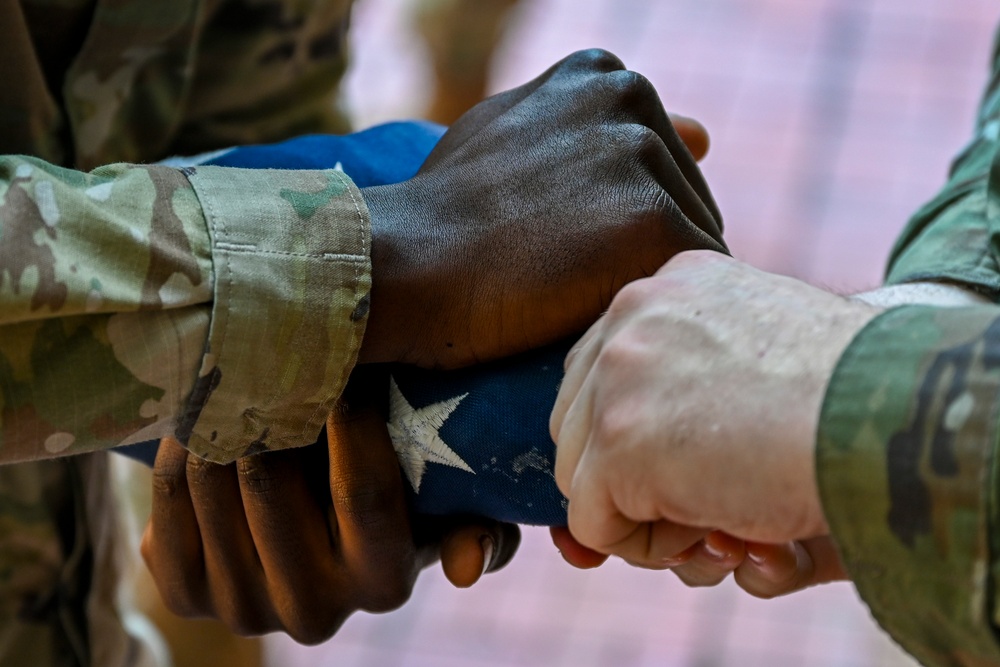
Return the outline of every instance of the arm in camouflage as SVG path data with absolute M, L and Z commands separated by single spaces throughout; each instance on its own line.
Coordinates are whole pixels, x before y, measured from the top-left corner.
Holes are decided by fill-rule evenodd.
M 1000 390 L 1000 309 L 992 306 L 949 308 L 906 306 L 880 315 L 857 336 L 844 354 L 828 388 L 821 418 L 817 449 L 818 480 L 826 516 L 840 549 L 844 564 L 877 620 L 900 644 L 927 665 L 1000 665 L 1000 646 L 997 639 L 996 575 L 1000 574 L 997 493 L 1000 488 L 993 461 L 998 442 L 998 413 Z
M 1000 569 L 1000 529 L 996 508 L 1000 485 L 993 463 L 998 444 L 998 395 L 1000 391 L 1000 310 L 989 307 L 947 309 L 905 307 L 883 314 L 858 335 L 842 359 L 827 391 L 817 446 L 817 470 L 825 511 L 847 568 L 876 618 L 905 648 L 929 665 L 1000 665 L 996 584 Z M 1000 270 L 994 241 L 1000 191 L 1000 140 L 1000 34 L 993 55 L 993 72 L 976 124 L 976 136 L 954 161 L 949 180 L 939 195 L 915 214 L 893 248 L 887 278 L 889 284 L 929 281 L 958 283 L 996 299 L 1000 296 Z
M 922 281 L 943 281 L 959 283 L 991 296 L 996 301 L 1000 295 L 1000 263 L 997 258 L 996 231 L 992 226 L 998 221 L 997 198 L 1000 193 L 1000 33 L 999 31 L 992 59 L 993 73 L 982 102 L 977 120 L 975 137 L 954 161 L 948 181 L 939 194 L 916 213 L 896 242 L 890 257 L 886 282 L 892 284 Z
M 357 187 L 337 171 L 263 171 L 207 167 L 182 171 L 158 166 L 112 165 L 86 174 L 56 167 L 32 158 L 0 157 L 0 461 L 7 462 L 83 452 L 176 433 L 194 453 L 224 463 L 251 451 L 313 443 L 356 358 L 365 324 L 370 286 L 369 217 Z

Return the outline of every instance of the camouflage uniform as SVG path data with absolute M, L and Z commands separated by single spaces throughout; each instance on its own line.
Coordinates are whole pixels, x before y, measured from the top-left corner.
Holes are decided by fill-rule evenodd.
M 254 171 L 206 167 L 184 171 L 141 163 L 243 143 L 274 141 L 305 132 L 337 132 L 346 126 L 333 101 L 343 69 L 351 0 L 0 0 L 0 266 L 0 463 L 33 461 L 0 468 L 0 664 L 133 664 L 143 658 L 115 618 L 112 512 L 108 512 L 106 460 L 96 455 L 49 461 L 39 459 L 92 451 L 176 431 L 194 452 L 216 461 L 230 461 L 244 453 L 311 443 L 354 363 L 366 320 L 370 277 L 368 213 L 357 188 L 339 172 Z
M 877 620 L 904 648 L 928 665 L 1000 665 L 998 630 L 1000 623 L 1000 482 L 996 457 L 1000 442 L 1000 308 L 988 306 L 949 309 L 909 306 L 891 310 L 872 321 L 855 339 L 842 357 L 826 393 L 818 437 L 817 474 L 825 511 L 847 569 Z M 993 56 L 994 72 L 978 118 L 975 138 L 954 163 L 950 179 L 940 194 L 913 217 L 897 243 L 890 261 L 887 282 L 942 281 L 960 284 L 1000 301 L 1000 207 L 1000 35 Z

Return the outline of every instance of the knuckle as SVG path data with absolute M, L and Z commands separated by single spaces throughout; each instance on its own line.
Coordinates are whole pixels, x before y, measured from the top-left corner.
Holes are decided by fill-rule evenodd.
M 625 122 L 602 126 L 598 131 L 610 136 L 603 137 L 613 150 L 620 153 L 639 154 L 654 147 L 659 138 L 649 127 L 638 123 Z
M 320 625 L 314 620 L 307 620 L 301 624 L 294 624 L 285 627 L 285 632 L 294 640 L 298 643 L 307 646 L 313 646 L 323 643 L 332 638 L 344 621 L 339 622 L 333 627 Z
M 152 487 L 153 497 L 168 500 L 174 499 L 187 491 L 187 485 L 185 477 L 184 468 L 178 467 L 164 467 L 156 466 L 152 472 Z
M 642 167 L 641 173 L 645 176 L 645 181 L 651 185 L 654 181 L 648 175 L 650 167 L 658 152 L 663 150 L 662 140 L 654 131 L 644 125 L 636 123 L 627 123 L 607 126 L 597 131 L 605 132 L 610 135 L 606 141 L 614 155 L 625 164 L 631 165 L 627 173 L 634 177 L 635 173 L 635 167 Z
M 279 485 L 279 477 L 273 468 L 267 464 L 262 455 L 254 455 L 239 459 L 236 463 L 237 472 L 243 489 L 251 495 L 266 496 L 272 493 Z
M 608 312 L 610 319 L 617 319 L 628 315 L 641 309 L 656 292 L 648 280 L 635 280 L 622 287 L 611 302 Z M 611 341 L 616 340 L 620 336 L 614 336 Z
M 756 584 L 748 584 L 737 579 L 738 585 L 746 592 L 753 597 L 764 600 L 770 600 L 781 596 L 785 592 L 777 589 L 762 587 Z
M 560 464 L 560 459 L 557 458 L 556 464 L 554 468 L 554 476 L 557 488 L 564 497 L 569 498 L 572 493 L 573 471 L 566 466 Z
M 181 584 L 164 584 L 158 581 L 158 589 L 163 603 L 167 610 L 182 618 L 192 618 L 205 616 L 207 610 L 197 603 L 197 596 L 185 586 Z
M 212 462 L 194 455 L 188 455 L 185 468 L 187 481 L 191 487 L 195 487 L 210 484 L 214 481 L 225 466 Z
M 652 83 L 644 76 L 632 70 L 620 69 L 607 73 L 603 80 L 605 85 L 624 102 L 634 104 L 638 99 L 659 100 L 658 94 Z
M 337 515 L 349 520 L 356 525 L 365 528 L 377 528 L 395 518 L 402 509 L 401 504 L 397 502 L 398 497 L 391 485 L 374 480 L 366 484 L 350 483 L 337 483 L 338 488 L 335 494 Z
M 592 48 L 575 52 L 566 58 L 563 63 L 568 69 L 579 69 L 601 73 L 605 73 L 624 69 L 624 64 L 617 56 L 606 50 L 598 48 Z
M 676 255 L 670 259 L 668 263 L 671 268 L 676 270 L 681 269 L 694 270 L 713 263 L 719 260 L 720 254 L 716 252 L 707 250 L 687 250 Z
M 617 401 L 607 405 L 603 405 L 599 415 L 595 416 L 594 430 L 595 442 L 607 447 L 622 445 L 631 434 L 635 424 L 636 416 L 629 401 Z
M 220 615 L 221 619 L 233 633 L 243 637 L 261 636 L 278 628 L 268 621 L 263 615 L 245 605 L 234 605 L 227 608 L 226 612 Z
M 601 529 L 594 521 L 593 517 L 585 513 L 579 505 L 570 501 L 567 510 L 567 526 L 574 539 L 581 545 L 595 551 L 604 552 L 605 542 L 602 538 Z

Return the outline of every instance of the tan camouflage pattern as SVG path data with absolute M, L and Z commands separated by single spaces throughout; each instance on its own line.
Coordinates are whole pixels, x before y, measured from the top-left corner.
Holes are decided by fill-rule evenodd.
M 356 189 L 339 174 L 283 174 L 265 183 L 258 176 L 140 166 L 174 154 L 190 154 L 242 143 L 275 141 L 306 132 L 338 132 L 348 128 L 334 100 L 345 63 L 351 0 L 19 0 L 0 3 L 0 220 L 0 463 L 84 452 L 184 429 L 195 452 L 226 461 L 246 451 L 312 441 L 325 403 L 338 394 L 364 328 L 368 292 L 367 216 Z M 104 456 L 90 455 L 0 466 L 0 665 L 142 667 L 156 661 L 131 628 L 126 632 L 117 598 L 119 567 Z M 272 352 L 278 345 L 296 348 L 286 367 Z M 290 326 L 275 329 L 279 317 Z
M 157 659 L 156 642 L 147 640 L 148 634 L 125 628 L 131 616 L 119 603 L 119 581 L 126 563 L 124 556 L 135 562 L 135 555 L 123 553 L 106 456 L 93 455 L 0 467 L 0 666 L 63 667 L 94 664 L 103 667 L 165 667 L 170 663 Z
M 204 167 L 182 171 L 165 167 L 114 165 L 83 174 L 29 158 L 0 157 L 0 432 L 0 460 L 10 462 L 90 451 L 176 432 L 198 454 L 224 463 L 249 452 L 313 443 L 355 360 L 363 329 L 370 286 L 368 218 L 359 192 L 341 172 L 285 172 Z
M 0 158 L 0 461 L 16 461 L 89 451 L 177 432 L 197 454 L 223 463 L 250 451 L 306 444 L 314 439 L 355 358 L 365 321 L 368 287 L 368 215 L 359 192 L 340 172 L 263 172 L 114 165 L 83 173 L 26 157 Z M 305 129 L 327 130 L 341 127 L 332 100 L 341 71 L 350 2 L 101 0 L 93 8 L 92 22 L 75 59 L 68 59 L 61 120 L 38 124 L 30 113 L 15 114 L 18 96 L 0 101 L 0 146 L 27 140 L 38 154 L 68 131 L 73 140 L 55 160 L 71 155 L 82 165 L 160 157 L 176 150 L 195 151 L 230 143 L 277 139 Z M 66 10 L 65 33 L 89 18 L 86 1 L 34 0 L 35 14 L 6 2 L 0 31 Z M 36 75 L 34 90 L 46 90 L 48 60 L 40 58 L 20 76 Z M 10 36 L 14 51 L 30 48 L 45 30 Z M 44 103 L 28 95 L 21 108 L 57 103 L 57 94 Z M 296 350 L 292 358 L 270 354 L 275 348 Z
M 0 81 L 4 82 L 5 95 L 0 99 L 0 154 L 34 155 L 56 164 L 88 169 L 116 162 L 151 162 L 173 154 L 191 154 L 236 144 L 276 141 L 304 132 L 342 132 L 348 126 L 335 104 L 337 87 L 345 67 L 351 0 L 24 0 L 0 3 Z

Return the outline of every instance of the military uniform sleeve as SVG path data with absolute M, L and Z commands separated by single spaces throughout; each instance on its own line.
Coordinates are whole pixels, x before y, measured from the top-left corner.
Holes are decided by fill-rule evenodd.
M 341 172 L 247 170 L 217 167 L 178 170 L 162 166 L 113 165 L 85 173 L 59 168 L 32 158 L 0 156 L 0 461 L 11 462 L 101 449 L 176 434 L 194 453 L 222 463 L 251 452 L 309 444 L 315 440 L 331 404 L 339 395 L 354 364 L 365 326 L 370 285 L 369 214 L 356 187 Z
M 993 73 L 982 102 L 976 124 L 976 134 L 970 143 L 953 162 L 949 179 L 938 195 L 914 215 L 896 242 L 890 257 L 886 280 L 890 284 L 924 281 L 940 281 L 953 282 L 976 290 L 996 300 L 1000 299 L 1000 243 L 998 224 L 1000 197 L 1000 32 L 993 52 Z
M 817 474 L 824 510 L 847 570 L 878 622 L 907 650 L 927 665 L 999 665 L 997 584 L 1000 573 L 1000 533 L 996 460 L 1000 398 L 1000 308 L 989 306 L 950 308 L 906 306 L 881 314 L 856 337 L 842 357 L 828 387 L 821 417 L 817 447 Z

